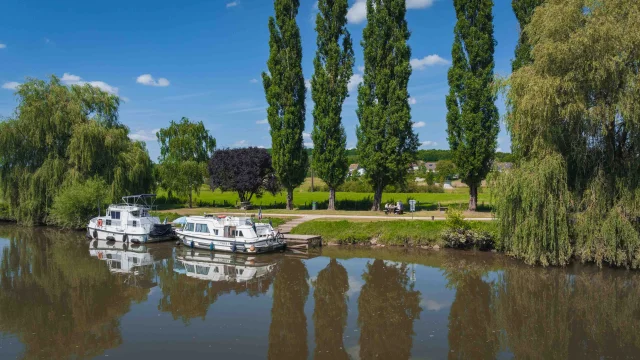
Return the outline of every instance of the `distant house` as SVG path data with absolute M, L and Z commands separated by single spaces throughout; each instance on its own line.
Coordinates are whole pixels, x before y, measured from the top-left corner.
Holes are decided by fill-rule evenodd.
M 507 170 L 511 170 L 513 167 L 513 163 L 509 162 L 497 162 L 496 164 L 495 162 L 495 167 L 498 172 L 502 172 Z
M 425 165 L 426 171 L 429 172 L 436 172 L 436 162 L 426 162 Z
M 364 175 L 365 171 L 364 169 L 359 166 L 360 165 L 356 163 L 350 165 L 348 171 L 348 175 L 350 176 L 354 174 L 354 172 L 357 172 L 360 176 Z
M 420 165 L 417 163 L 412 163 L 410 166 L 410 170 L 414 171 L 415 172 L 416 172 L 420 169 Z

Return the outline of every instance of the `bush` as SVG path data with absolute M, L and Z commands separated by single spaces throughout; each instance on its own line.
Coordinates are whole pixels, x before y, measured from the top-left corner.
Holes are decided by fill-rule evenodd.
M 442 237 L 447 247 L 451 248 L 466 249 L 473 248 L 481 250 L 488 250 L 493 248 L 493 237 L 490 232 L 482 230 L 473 230 L 470 223 L 464 220 L 464 217 L 462 211 L 451 208 L 447 210 L 446 228 L 442 233 Z
M 85 182 L 81 182 L 70 185 L 62 189 L 54 199 L 52 208 L 47 222 L 66 228 L 79 229 L 85 227 L 90 219 L 98 214 L 98 202 L 100 202 L 101 208 L 105 209 L 108 204 L 108 192 L 110 189 L 104 180 L 98 179 L 91 179 Z

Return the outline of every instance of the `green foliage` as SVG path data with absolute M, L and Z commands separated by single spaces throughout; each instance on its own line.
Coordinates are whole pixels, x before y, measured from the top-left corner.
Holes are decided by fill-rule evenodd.
M 453 154 L 453 161 L 457 167 L 461 180 L 469 186 L 470 194 L 469 210 L 475 211 L 477 202 L 477 189 L 489 171 L 495 154 L 499 129 L 499 116 L 495 103 L 496 97 L 492 88 L 494 64 L 494 54 L 495 42 L 493 32 L 492 0 L 454 0 L 457 20 L 454 32 L 454 41 L 452 49 L 452 65 L 448 74 L 450 92 L 446 99 L 448 132 L 448 141 Z
M 192 204 L 192 192 L 198 193 L 207 176 L 207 161 L 215 149 L 216 141 L 205 128 L 202 122 L 194 123 L 183 117 L 179 123 L 172 121 L 169 127 L 161 129 L 156 135 L 160 144 L 161 153 L 160 162 L 157 171 L 160 177 L 160 182 L 162 187 L 181 196 L 188 196 L 190 208 Z
M 103 179 L 109 191 L 109 200 L 113 201 L 130 192 L 148 192 L 153 185 L 150 160 L 144 144 L 128 139 L 128 129 L 117 121 L 119 98 L 89 85 L 68 87 L 63 85 L 57 77 L 52 76 L 49 82 L 31 78 L 17 89 L 18 105 L 14 119 L 0 123 L 0 191 L 9 207 L 10 215 L 20 223 L 29 224 L 44 222 L 53 204 L 53 200 L 61 189 L 91 178 Z
M 640 111 L 637 105 L 640 101 L 640 78 L 637 65 L 640 48 L 640 35 L 632 30 L 640 21 L 640 3 L 621 0 L 600 1 L 580 0 L 547 0 L 544 5 L 537 8 L 524 30 L 532 46 L 532 62 L 514 71 L 509 81 L 507 125 L 512 134 L 512 144 L 517 153 L 527 164 L 523 169 L 507 176 L 498 192 L 502 198 L 497 208 L 505 248 L 531 262 L 566 264 L 573 254 L 582 260 L 636 268 L 640 265 L 638 207 L 640 155 L 637 150 L 640 146 Z
M 543 4 L 545 0 L 512 0 L 512 7 L 520 26 L 520 34 L 517 46 L 515 52 L 515 57 L 512 62 L 512 71 L 516 71 L 523 66 L 532 63 L 531 49 L 531 45 L 529 42 L 528 35 L 524 30 L 529 23 L 535 10 L 539 5 Z
M 452 208 L 448 208 L 446 214 L 446 225 L 449 229 L 454 230 L 462 229 L 467 231 L 470 227 L 470 224 L 464 220 L 464 216 L 462 211 Z
M 97 179 L 90 179 L 84 182 L 78 182 L 64 188 L 55 196 L 48 220 L 49 222 L 64 228 L 79 229 L 85 227 L 91 217 L 98 215 L 98 204 L 100 204 L 100 209 L 103 210 L 107 207 L 109 198 L 108 193 L 109 188 L 107 184 L 104 180 L 96 178 Z
M 441 184 L 443 184 L 445 180 L 454 178 L 452 177 L 457 174 L 457 170 L 455 165 L 452 161 L 448 160 L 441 160 L 436 163 L 436 167 L 438 182 Z
M 311 80 L 311 88 L 314 105 L 313 113 L 314 125 L 311 135 L 314 146 L 312 161 L 312 167 L 319 177 L 333 190 L 344 182 L 348 168 L 346 153 L 346 135 L 341 120 L 342 106 L 348 94 L 347 85 L 353 72 L 354 55 L 350 35 L 346 27 L 348 6 L 347 0 L 319 0 L 318 5 L 318 13 L 316 17 L 317 47 L 316 56 L 314 60 L 314 73 Z M 334 209 L 335 199 L 335 192 L 330 190 L 329 209 Z
M 374 188 L 374 201 L 372 210 L 380 210 L 383 188 L 390 183 L 404 183 L 408 166 L 414 159 L 418 144 L 418 137 L 413 131 L 412 126 L 407 86 L 411 72 L 410 60 L 411 50 L 407 43 L 410 35 L 405 18 L 406 5 L 404 0 L 367 0 L 367 24 L 363 32 L 362 42 L 365 66 L 363 83 L 358 87 L 358 104 L 357 115 L 360 122 L 356 132 L 358 142 L 357 146 L 361 164 L 366 171 L 366 177 Z
M 263 72 L 262 76 L 265 93 L 268 105 L 267 113 L 272 141 L 272 162 L 278 178 L 288 193 L 287 208 L 292 210 L 293 204 L 293 189 L 298 186 L 304 181 L 308 165 L 308 156 L 303 144 L 303 132 L 305 124 L 305 99 L 306 91 L 302 69 L 302 48 L 300 34 L 296 21 L 299 5 L 299 0 L 274 0 L 275 17 L 270 17 L 268 26 L 270 35 L 269 45 L 270 53 L 267 63 L 269 73 Z

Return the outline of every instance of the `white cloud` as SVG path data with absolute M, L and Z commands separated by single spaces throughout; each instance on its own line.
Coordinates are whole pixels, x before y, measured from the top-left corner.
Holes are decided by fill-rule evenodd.
M 21 84 L 17 82 L 7 82 L 2 85 L 3 90 L 4 89 L 12 90 L 16 90 L 18 86 L 22 85 Z
M 263 149 L 264 149 L 267 147 L 260 145 L 256 147 Z
M 122 101 L 126 103 L 130 102 L 130 99 L 128 97 L 120 96 L 119 97 Z
M 250 80 L 250 83 L 258 83 L 258 79 L 254 78 Z
M 360 292 L 364 284 L 364 282 L 360 279 L 356 277 L 350 276 L 348 278 L 349 289 L 347 292 L 347 296 L 351 297 L 351 296 Z
M 110 85 L 102 81 L 88 81 L 90 82 L 85 81 L 79 76 L 67 73 L 64 73 L 61 79 L 62 82 L 67 85 L 83 85 L 88 84 L 93 87 L 99 88 L 101 90 L 114 95 L 118 95 L 118 88 Z
M 309 79 L 305 79 L 305 88 L 306 86 L 307 90 L 310 90 L 311 88 L 311 80 Z
M 499 147 L 495 150 L 498 152 L 503 152 L 502 148 Z
M 435 312 L 442 310 L 442 309 L 450 307 L 452 305 L 449 303 L 443 302 L 439 302 L 434 300 L 428 299 L 424 299 L 420 301 L 420 306 L 425 308 L 430 311 L 437 311 Z
M 305 142 L 304 145 L 304 147 L 309 148 L 313 148 L 314 144 L 313 146 L 313 142 Z
M 363 76 L 360 74 L 353 74 L 350 79 L 348 83 L 348 91 L 350 92 L 356 89 L 357 89 L 358 85 L 363 82 Z
M 236 142 L 231 146 L 234 147 L 244 147 L 248 146 L 249 142 L 246 140 L 240 140 Z
M 4 44 L 0 43 L 0 49 L 2 49 L 6 48 L 6 44 Z
M 408 101 L 410 105 L 415 105 L 417 102 L 416 98 L 412 97 L 410 97 Z
M 450 61 L 443 58 L 436 54 L 432 54 L 424 57 L 425 58 L 419 59 L 415 58 L 410 61 L 411 66 L 415 70 L 424 70 L 426 67 L 438 65 L 446 65 L 450 64 Z
M 366 18 L 366 0 L 356 0 L 352 7 L 348 9 L 347 18 L 348 22 L 356 24 L 362 23 Z
M 412 126 L 414 128 L 421 128 L 425 126 L 426 124 L 425 122 L 421 121 L 417 122 L 414 122 Z
M 229 8 L 234 7 L 238 5 L 238 2 L 236 1 L 234 1 L 226 4 L 226 8 Z
M 309 138 L 309 139 L 311 138 L 311 134 L 306 132 L 303 132 L 303 138 Z
M 437 142 L 433 141 L 423 141 L 422 144 L 422 146 L 426 146 L 427 147 L 432 146 L 434 147 L 438 145 Z
M 153 141 L 157 140 L 156 133 L 160 129 L 155 129 L 150 131 L 140 130 L 134 133 L 130 133 L 129 136 L 130 139 L 138 141 L 145 141 L 143 142 Z
M 361 73 L 364 73 L 365 67 L 363 66 L 357 66 L 357 70 Z
M 349 9 L 347 15 L 347 19 L 349 23 L 357 24 L 361 23 L 366 20 L 367 11 L 366 8 L 366 0 L 357 0 Z M 406 9 L 421 9 L 429 7 L 436 1 L 434 0 L 406 0 Z
M 144 74 L 137 77 L 136 82 L 143 85 L 150 86 L 164 87 L 169 86 L 170 82 L 165 78 L 158 78 L 157 81 L 153 78 L 151 74 Z
M 268 119 L 264 119 L 256 121 L 256 124 L 268 124 Z
M 436 0 L 406 0 L 406 8 L 409 9 L 418 9 L 430 7 L 434 2 Z

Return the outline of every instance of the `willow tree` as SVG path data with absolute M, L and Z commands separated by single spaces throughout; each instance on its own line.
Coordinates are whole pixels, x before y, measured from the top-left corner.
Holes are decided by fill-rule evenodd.
M 367 0 L 367 25 L 363 31 L 364 73 L 363 82 L 358 89 L 358 104 L 357 115 L 360 123 L 357 129 L 357 146 L 361 164 L 365 171 L 366 178 L 374 188 L 373 211 L 380 210 L 383 190 L 386 185 L 393 183 L 402 184 L 406 179 L 409 165 L 414 158 L 418 147 L 418 136 L 413 132 L 409 104 L 408 82 L 411 72 L 410 60 L 411 50 L 407 43 L 410 36 L 405 17 L 406 5 L 404 0 Z
M 515 57 L 512 62 L 512 70 L 514 71 L 531 62 L 531 45 L 527 33 L 522 30 L 528 25 L 535 10 L 539 6 L 546 0 L 512 0 L 512 7 L 515 15 L 519 23 L 520 29 L 520 34 L 515 52 Z
M 344 182 L 347 174 L 348 164 L 346 153 L 346 135 L 341 120 L 342 106 L 348 94 L 348 83 L 353 73 L 354 56 L 350 34 L 346 28 L 348 5 L 347 0 L 319 0 L 318 5 L 319 12 L 316 18 L 317 46 L 316 56 L 314 60 L 314 72 L 311 82 L 312 98 L 315 104 L 313 112 L 314 126 L 311 136 L 314 146 L 312 161 L 312 166 L 318 175 L 329 186 L 329 197 L 328 210 L 335 210 L 335 189 Z
M 305 124 L 305 99 L 306 91 L 304 77 L 302 71 L 302 48 L 299 28 L 296 21 L 299 5 L 299 0 L 274 0 L 275 17 L 270 17 L 268 25 L 270 36 L 269 44 L 270 48 L 270 54 L 267 63 L 269 72 L 262 75 L 266 98 L 268 105 L 267 114 L 272 140 L 272 158 L 273 166 L 282 185 L 287 191 L 287 209 L 293 209 L 293 190 L 304 181 L 308 165 L 308 156 L 303 144 L 303 132 Z
M 457 22 L 454 31 L 454 41 L 452 49 L 452 65 L 448 74 L 450 91 L 446 99 L 448 140 L 460 178 L 470 189 L 469 211 L 475 211 L 477 206 L 478 187 L 490 171 L 496 148 L 499 129 L 499 117 L 495 102 L 496 98 L 493 88 L 494 54 L 495 42 L 493 32 L 493 0 L 454 0 Z
M 511 76 L 508 97 L 509 111 L 507 119 L 514 146 L 520 149 L 523 165 L 503 182 L 497 213 L 501 229 L 501 240 L 504 250 L 535 263 L 547 261 L 565 265 L 573 255 L 583 260 L 638 268 L 640 264 L 640 175 L 640 107 L 640 74 L 638 68 L 640 60 L 640 35 L 634 30 L 640 22 L 640 3 L 622 0 L 595 1 L 589 0 L 547 0 L 543 6 L 537 8 L 524 30 L 531 42 L 533 62 L 518 69 Z M 559 233 L 544 240 L 537 238 L 538 229 L 556 223 Z M 544 203 L 542 197 L 554 192 L 558 194 L 551 203 Z M 540 174 L 547 174 L 546 181 L 531 181 Z
M 202 122 L 192 122 L 187 118 L 183 117 L 180 122 L 171 121 L 170 127 L 161 129 L 156 135 L 160 144 L 161 156 L 158 170 L 160 174 L 162 186 L 169 191 L 188 197 L 188 204 L 191 209 L 193 193 L 199 194 L 200 189 L 208 175 L 207 162 L 212 155 L 216 145 L 216 140 L 209 133 Z
M 17 89 L 18 106 L 12 119 L 0 123 L 0 192 L 8 205 L 11 215 L 21 223 L 31 224 L 48 221 L 49 214 L 56 197 L 60 191 L 93 178 L 105 181 L 108 188 L 109 199 L 113 201 L 128 192 L 147 191 L 152 187 L 151 162 L 143 144 L 130 141 L 128 137 L 128 129 L 118 121 L 119 98 L 89 85 L 66 87 L 54 75 L 48 82 L 31 78 Z

